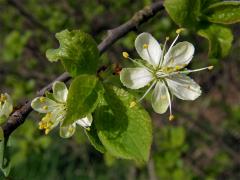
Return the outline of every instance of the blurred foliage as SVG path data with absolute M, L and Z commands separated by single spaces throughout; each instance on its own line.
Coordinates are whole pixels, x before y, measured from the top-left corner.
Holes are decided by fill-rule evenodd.
M 168 122 L 165 115 L 159 116 L 153 113 L 149 107 L 149 113 L 153 116 L 154 130 L 154 143 L 152 149 L 152 162 L 143 167 L 136 166 L 134 162 L 116 159 L 108 154 L 103 155 L 96 151 L 88 142 L 86 136 L 80 128 L 72 139 L 60 139 L 57 131 L 46 136 L 37 129 L 37 123 L 40 117 L 34 112 L 20 128 L 16 130 L 10 139 L 9 144 L 11 148 L 11 161 L 12 169 L 8 179 L 26 180 L 35 179 L 94 179 L 98 180 L 113 179 L 148 179 L 155 177 L 159 179 L 175 180 L 190 179 L 240 179 L 240 160 L 239 156 L 240 148 L 240 86 L 239 71 L 240 63 L 239 54 L 240 42 L 239 38 L 240 32 L 239 26 L 232 26 L 234 36 L 233 47 L 229 56 L 224 59 L 207 59 L 208 48 L 207 43 L 198 37 L 192 32 L 185 31 L 180 40 L 188 40 L 196 46 L 196 53 L 191 67 L 200 67 L 204 65 L 215 64 L 215 71 L 194 76 L 203 88 L 203 95 L 195 102 L 184 102 L 178 101 L 174 103 L 177 118 L 175 122 Z M 99 42 L 104 38 L 107 30 L 117 26 L 129 19 L 136 11 L 151 3 L 151 0 L 128 1 L 124 0 L 115 1 L 107 0 L 62 0 L 58 1 L 48 0 L 43 1 L 35 0 L 18 0 L 19 5 L 32 17 L 25 16 L 19 11 L 19 7 L 14 6 L 10 1 L 0 0 L 0 83 L 0 92 L 5 91 L 12 95 L 15 102 L 24 103 L 26 99 L 31 99 L 38 90 L 64 71 L 60 64 L 52 64 L 46 60 L 45 53 L 47 48 L 58 47 L 53 34 L 64 29 L 80 29 L 89 33 Z M 134 47 L 134 41 L 136 34 L 145 31 L 151 32 L 160 41 L 164 41 L 166 36 L 174 39 L 177 26 L 165 13 L 159 13 L 158 15 L 120 40 L 105 54 L 101 58 L 101 64 L 107 65 L 111 62 L 123 66 L 129 62 L 122 63 L 121 51 L 128 51 L 133 57 L 137 57 Z M 41 24 L 41 26 L 31 21 L 31 17 Z M 3 173 L 0 177 L 3 180 Z

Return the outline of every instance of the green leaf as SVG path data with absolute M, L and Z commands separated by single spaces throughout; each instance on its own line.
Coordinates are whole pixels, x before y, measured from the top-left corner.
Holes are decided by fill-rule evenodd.
M 205 28 L 199 30 L 198 33 L 201 36 L 209 40 L 209 56 L 215 58 L 220 58 L 224 57 L 228 55 L 232 45 L 233 37 L 231 30 L 229 28 L 219 25 L 215 24 L 211 24 L 213 25 L 210 25 Z
M 201 0 L 201 9 L 204 10 L 211 5 L 220 1 L 221 0 Z
M 93 75 L 78 75 L 73 81 L 70 86 L 67 101 L 67 112 L 66 117 L 64 123 L 64 125 L 68 125 L 81 118 L 85 117 L 89 114 L 93 112 L 97 105 L 99 101 L 100 94 L 102 93 L 103 89 L 101 84 L 97 77 Z
M 79 30 L 68 31 L 67 29 L 56 34 L 56 38 L 58 39 L 60 46 L 58 49 L 53 49 L 47 50 L 46 55 L 49 60 L 49 61 L 54 62 L 60 60 L 65 68 L 72 76 L 76 76 L 80 74 L 95 74 L 97 70 L 98 65 L 99 53 L 97 46 L 97 44 L 94 40 L 90 35 Z
M 240 22 L 240 2 L 238 1 L 231 1 L 227 2 L 222 2 L 216 3 L 208 7 L 209 8 L 205 11 L 205 15 L 207 16 L 208 21 L 215 23 L 226 24 L 231 24 L 235 23 Z
M 200 0 L 165 0 L 164 3 L 164 5 L 167 11 L 170 16 L 179 26 L 183 27 L 194 28 L 198 23 L 200 19 L 201 11 L 201 4 Z
M 97 150 L 103 153 L 107 151 L 106 150 L 100 140 L 97 133 L 96 127 L 94 121 L 93 122 L 91 126 L 90 130 L 85 130 L 87 136 L 90 142 L 95 148 Z
M 102 143 L 108 152 L 114 156 L 127 159 L 132 159 L 137 161 L 141 163 L 147 161 L 149 157 L 149 154 L 152 141 L 152 129 L 151 120 L 147 112 L 141 107 L 137 105 L 132 108 L 129 107 L 130 103 L 135 99 L 134 97 L 124 90 L 113 86 L 105 87 L 104 99 L 101 103 L 96 109 L 94 116 L 94 120 L 96 124 L 98 135 Z

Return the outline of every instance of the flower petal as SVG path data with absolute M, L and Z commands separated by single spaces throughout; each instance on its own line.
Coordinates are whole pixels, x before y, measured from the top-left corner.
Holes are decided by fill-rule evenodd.
M 201 90 L 199 85 L 193 80 L 189 77 L 185 75 L 181 74 L 177 74 L 179 75 L 174 75 L 170 77 L 166 78 L 167 83 L 171 92 L 177 97 L 180 99 L 185 100 L 194 100 L 200 96 L 201 94 Z
M 152 97 L 152 106 L 155 112 L 159 113 L 160 114 L 165 113 L 169 105 L 170 101 L 170 97 L 167 86 L 166 86 L 164 82 L 160 81 L 158 81 L 153 92 Z
M 182 42 L 180 42 L 174 46 L 165 54 L 163 64 L 162 66 L 172 67 L 179 66 L 183 66 L 183 67 L 187 65 L 191 60 L 193 56 L 195 50 L 194 46 L 190 43 L 186 41 Z
M 76 128 L 76 124 L 74 123 L 68 126 L 60 126 L 60 136 L 63 138 L 68 138 L 72 136 L 73 136 L 73 135 L 75 132 Z
M 58 103 L 57 103 L 54 101 L 46 97 L 38 97 L 34 99 L 31 103 L 31 107 L 36 111 L 40 113 L 46 113 L 51 112 L 59 106 Z
M 145 60 L 152 65 L 156 67 L 156 65 L 157 67 L 161 58 L 162 52 L 160 45 L 158 42 L 151 34 L 147 33 L 142 33 L 136 38 L 135 43 L 135 47 L 137 51 L 141 58 Z M 145 43 L 148 47 L 146 48 L 144 48 Z
M 56 100 L 63 103 L 66 102 L 68 93 L 68 90 L 65 84 L 65 83 L 57 81 L 56 80 L 53 84 L 53 88 L 52 86 L 53 91 L 53 95 Z
M 0 106 L 0 117 L 3 116 L 5 116 L 7 119 L 13 110 L 13 103 L 11 97 L 6 93 L 3 95 L 6 96 L 6 99 L 3 104 L 1 108 Z
M 143 87 L 147 85 L 153 78 L 152 74 L 146 69 L 144 68 L 124 68 L 120 73 L 120 79 L 124 86 L 125 86 L 131 89 L 138 89 Z
M 89 128 L 91 126 L 93 119 L 91 114 L 88 115 L 84 118 L 77 120 L 76 123 L 77 124 L 83 127 L 84 128 Z

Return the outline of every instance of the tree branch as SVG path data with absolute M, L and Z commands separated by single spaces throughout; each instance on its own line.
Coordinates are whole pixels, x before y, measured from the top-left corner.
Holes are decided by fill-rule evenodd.
M 148 6 L 141 10 L 136 13 L 135 14 L 130 20 L 119 26 L 113 29 L 109 30 L 107 35 L 104 39 L 98 46 L 98 48 L 101 54 L 103 53 L 114 43 L 129 32 L 133 30 L 137 27 L 143 23 L 147 21 L 160 11 L 164 9 L 162 2 L 158 1 L 159 2 L 154 3 L 150 6 Z M 27 103 L 17 110 L 13 112 L 6 123 L 2 126 L 4 133 L 4 137 L 7 138 L 11 135 L 10 134 L 24 122 L 28 115 L 32 110 L 31 105 L 31 101 L 28 101 Z M 57 78 L 52 82 L 40 90 L 37 94 L 37 96 L 43 96 L 45 92 L 46 91 L 50 91 L 52 87 L 52 85 L 54 81 L 60 81 L 66 82 L 71 79 L 71 78 L 68 73 L 65 72 Z M 29 18 L 30 16 L 25 12 L 20 9 L 23 9 L 18 7 L 19 11 L 21 10 L 21 13 Z M 39 26 L 39 25 L 34 19 L 30 18 L 32 22 Z M 14 0 L 10 0 L 10 2 L 15 2 Z

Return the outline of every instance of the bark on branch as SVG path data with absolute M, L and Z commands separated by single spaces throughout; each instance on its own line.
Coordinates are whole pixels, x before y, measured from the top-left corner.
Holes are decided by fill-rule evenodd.
M 133 30 L 143 23 L 147 21 L 157 13 L 163 10 L 164 8 L 161 1 L 157 1 L 159 2 L 154 3 L 150 6 L 148 6 L 141 10 L 135 13 L 135 15 L 129 20 L 123 24 L 113 29 L 109 30 L 107 35 L 103 40 L 98 46 L 98 48 L 101 54 L 103 53 L 114 43 L 129 32 Z M 31 100 L 22 106 L 17 110 L 15 110 L 9 118 L 7 122 L 2 126 L 4 133 L 5 138 L 8 138 L 12 132 L 20 126 L 25 120 L 29 114 L 32 110 L 31 105 Z M 61 81 L 66 82 L 71 79 L 71 78 L 68 73 L 65 72 L 53 81 Z M 44 95 L 45 91 L 50 90 L 52 86 L 53 82 L 50 83 L 43 88 L 37 93 L 37 96 L 41 96 Z M 28 16 L 24 9 L 24 14 L 23 11 L 21 13 L 26 16 Z M 30 19 L 35 23 L 36 23 L 35 19 Z M 10 0 L 10 2 L 16 2 L 11 0 Z M 16 6 L 16 4 L 13 5 Z

